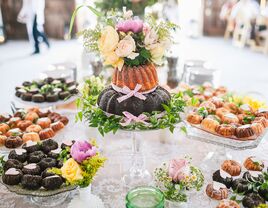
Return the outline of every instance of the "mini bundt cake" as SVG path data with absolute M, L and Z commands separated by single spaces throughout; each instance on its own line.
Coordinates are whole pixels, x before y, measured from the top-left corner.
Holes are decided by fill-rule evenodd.
M 227 113 L 223 115 L 222 118 L 221 117 L 223 123 L 228 124 L 235 123 L 239 123 L 239 119 L 238 118 L 235 114 L 231 113 Z
M 243 178 L 250 182 L 258 182 L 262 183 L 264 182 L 264 178 L 262 174 L 262 172 L 256 171 L 248 171 L 243 174 Z
M 27 156 L 27 151 L 24 149 L 17 149 L 10 151 L 10 152 L 8 156 L 8 159 L 14 159 L 19 161 L 23 163 L 27 160 L 28 154 Z
M 267 119 L 264 117 L 256 117 L 253 122 L 254 123 L 261 123 L 265 129 L 266 128 L 268 127 L 268 119 Z
M 262 171 L 264 167 L 264 165 L 263 161 L 257 158 L 252 156 L 253 157 L 248 157 L 244 162 L 244 166 L 247 170 L 254 171 Z
M 39 132 L 39 136 L 41 140 L 43 140 L 51 138 L 55 136 L 55 132 L 50 128 L 45 128 L 47 129 L 44 129 Z
M 44 153 L 47 153 L 51 151 L 52 150 L 54 150 L 58 148 L 58 143 L 55 141 L 51 139 L 49 139 L 44 141 L 43 140 L 41 148 Z
M 228 190 L 225 185 L 214 181 L 212 184 L 208 184 L 206 188 L 206 194 L 211 198 L 216 200 L 220 200 L 227 199 L 228 197 Z
M 3 183 L 4 183 L 8 185 L 16 185 L 20 183 L 21 181 L 21 179 L 23 175 L 21 170 L 19 169 L 11 168 L 9 169 L 4 173 L 2 177 Z
M 18 123 L 22 120 L 20 117 L 14 117 L 10 118 L 10 120 L 8 122 L 9 127 L 10 125 L 10 128 L 17 128 Z
M 228 173 L 232 176 L 239 176 L 241 172 L 241 168 L 242 169 L 240 164 L 237 162 L 233 160 L 226 160 L 222 163 L 221 168 L 222 170 Z
M 187 121 L 192 124 L 200 124 L 203 119 L 204 118 L 200 115 L 196 113 L 193 112 L 187 115 Z
M 231 200 L 228 200 L 227 199 L 220 201 L 219 205 L 215 208 L 240 208 L 239 204 L 235 201 Z
M 225 108 L 221 107 L 223 108 L 220 108 L 216 109 L 216 114 L 219 118 L 223 119 L 221 118 L 226 114 L 231 112 Z
M 234 180 L 232 186 L 233 191 L 237 192 L 238 193 L 248 193 L 252 192 L 252 187 L 249 186 L 249 181 L 245 180 L 247 179 L 242 178 L 238 178 Z
M 48 168 L 44 170 L 41 175 L 43 177 L 41 178 L 46 178 L 47 177 L 57 175 L 49 170 L 51 170 L 51 168 Z
M 258 191 L 259 195 L 267 201 L 268 201 L 268 189 L 264 187 L 260 186 L 259 190 Z
M 99 108 L 108 113 L 119 115 L 123 115 L 123 112 L 126 111 L 136 116 L 138 116 L 144 112 L 146 112 L 150 113 L 154 111 L 164 111 L 163 104 L 168 104 L 171 98 L 169 92 L 163 88 L 159 86 L 156 89 L 156 90 L 150 93 L 143 95 L 147 98 L 144 100 L 142 100 L 134 96 L 131 97 L 119 103 L 118 98 L 119 98 L 126 95 L 116 91 L 111 87 L 113 86 L 109 86 L 109 87 L 102 91 L 99 96 L 98 99 L 98 104 Z
M 237 128 L 236 129 L 235 135 L 236 137 L 241 139 L 250 137 L 254 135 L 254 132 L 250 124 L 245 124 L 247 125 L 243 125 Z
M 201 123 L 201 127 L 205 130 L 209 131 L 210 132 L 216 132 L 216 130 L 220 124 L 219 122 L 213 119 L 209 118 L 204 118 L 206 119 L 203 119 Z
M 0 146 L 4 146 L 6 141 L 7 137 L 3 135 L 0 135 Z
M 25 131 L 27 127 L 28 127 L 33 124 L 32 123 L 32 122 L 28 120 L 21 120 L 23 121 L 19 121 L 17 125 L 17 127 L 21 129 L 23 131 Z
M 65 140 L 67 141 L 63 141 L 63 143 L 61 145 L 61 149 L 66 149 L 66 147 L 71 148 L 72 146 L 75 142 L 74 140 Z
M 23 188 L 32 190 L 36 190 L 40 188 L 42 184 L 42 177 L 38 175 L 32 175 L 26 174 L 25 176 L 24 174 L 21 180 L 21 184 Z
M 43 158 L 46 158 L 46 155 L 41 151 L 37 151 L 33 152 L 29 154 L 28 163 L 36 163 L 40 162 Z
M 225 102 L 223 107 L 225 108 L 230 112 L 234 114 L 237 114 L 239 110 L 239 109 L 236 104 L 232 103 L 230 103 L 226 102 L 226 104 Z
M 251 126 L 253 130 L 256 135 L 261 135 L 264 131 L 265 130 L 262 124 L 260 123 L 252 123 Z
M 28 120 L 32 122 L 36 121 L 39 117 L 37 113 L 33 111 L 31 111 L 27 113 L 24 118 L 26 120 Z
M 216 109 L 216 107 L 212 102 L 208 101 L 204 101 L 204 102 L 200 104 L 200 107 L 202 107 L 206 108 L 209 114 L 215 113 Z
M 32 125 L 30 125 L 30 126 L 26 128 L 26 132 L 33 132 L 38 133 L 42 130 L 41 126 L 34 124 Z
M 28 141 L 24 144 L 23 144 L 22 148 L 24 149 L 29 153 L 31 153 L 37 151 L 41 149 L 41 147 L 37 142 L 29 141 Z
M 23 174 L 36 175 L 40 175 L 41 171 L 40 167 L 35 163 L 30 163 L 26 165 L 22 168 L 22 170 Z
M 221 135 L 225 137 L 231 137 L 235 135 L 235 133 L 236 127 L 234 125 L 228 124 L 223 124 L 219 125 L 216 129 L 216 132 Z
M 32 132 L 28 132 L 30 133 L 25 133 L 22 138 L 24 143 L 26 143 L 28 141 L 33 141 L 37 142 L 40 141 L 40 138 L 38 133 Z
M 5 163 L 3 167 L 4 171 L 6 171 L 11 168 L 20 169 L 24 168 L 23 167 L 23 165 L 20 161 L 13 159 L 8 159 Z
M 51 121 L 49 118 L 45 117 L 43 118 L 39 118 L 36 123 L 38 125 L 42 127 L 43 129 L 48 128 L 50 127 Z
M 11 136 L 7 138 L 5 144 L 6 147 L 9 148 L 15 148 L 20 147 L 23 143 L 23 139 L 22 141 L 21 137 L 17 136 Z
M 7 137 L 14 136 L 20 136 L 21 137 L 23 133 L 22 132 L 19 128 L 13 128 L 15 129 L 10 129 L 6 134 Z
M 9 125 L 8 125 L 5 123 L 0 123 L 0 133 L 5 134 L 9 131 L 10 128 Z
M 268 119 L 268 111 L 266 110 L 262 110 L 264 111 L 260 111 L 255 115 L 258 117 L 266 117 L 264 118 Z
M 61 122 L 66 126 L 68 124 L 69 120 L 66 116 L 61 116 L 61 117 L 54 120 L 54 122 L 60 121 Z
M 148 64 L 146 65 L 139 66 L 137 67 L 133 67 L 123 66 L 122 70 L 120 71 L 116 68 L 114 75 L 113 73 L 112 83 L 117 86 L 121 88 L 125 87 L 125 86 L 132 90 L 136 87 L 137 84 L 143 85 L 139 92 L 143 92 L 151 90 L 156 87 L 157 87 L 158 83 L 158 79 L 156 69 L 154 65 L 152 64 Z
M 60 187 L 63 183 L 63 179 L 59 176 L 57 175 L 53 175 L 55 176 L 49 176 L 44 178 L 42 182 L 42 185 L 45 189 L 50 190 L 54 190 L 60 188 Z
M 65 127 L 63 123 L 61 121 L 57 121 L 57 122 L 52 123 L 50 126 L 54 132 L 56 132 L 64 128 Z
M 48 168 L 56 167 L 57 165 L 57 161 L 55 159 L 51 158 L 43 158 L 38 164 L 40 167 L 42 171 L 43 171 Z
M 265 201 L 259 194 L 255 193 L 250 193 L 248 194 L 243 198 L 242 203 L 245 208 L 255 208 L 259 206 L 261 204 L 265 204 Z
M 233 180 L 231 175 L 226 172 L 222 170 L 217 170 L 217 171 L 213 173 L 213 181 L 215 181 L 223 184 L 229 189 L 232 185 Z
M 52 150 L 47 154 L 48 156 L 49 157 L 56 159 L 58 158 L 61 152 L 61 148 L 56 149 Z
M 224 103 L 223 104 L 223 99 L 219 97 L 213 96 L 215 97 L 213 97 L 208 100 L 213 103 L 216 107 L 217 108 L 221 108 L 222 107 Z

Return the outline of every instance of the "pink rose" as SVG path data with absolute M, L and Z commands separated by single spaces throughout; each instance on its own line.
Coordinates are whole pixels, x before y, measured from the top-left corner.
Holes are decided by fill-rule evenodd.
M 170 177 L 171 177 L 174 182 L 178 182 L 184 180 L 187 175 L 189 175 L 190 171 L 188 164 L 188 162 L 184 159 L 174 159 L 170 161 L 169 168 L 168 172 Z
M 138 33 L 142 31 L 143 27 L 143 21 L 139 19 L 134 19 L 136 20 L 130 19 L 128 20 L 122 21 L 117 24 L 116 26 L 117 30 L 123 32 L 128 33 L 126 32 L 132 31 L 134 33 Z
M 92 157 L 96 155 L 97 149 L 96 147 L 91 145 L 89 142 L 85 141 L 77 141 L 72 145 L 71 150 L 71 155 L 73 159 L 80 163 L 81 163 L 85 160 L 90 157 Z

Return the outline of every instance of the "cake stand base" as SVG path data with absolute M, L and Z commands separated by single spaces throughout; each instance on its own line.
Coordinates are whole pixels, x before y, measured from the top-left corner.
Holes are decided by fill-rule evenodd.
M 54 207 L 63 203 L 66 199 L 69 196 L 70 192 L 65 192 L 53 196 L 45 197 L 30 196 L 29 198 L 32 203 L 41 207 Z

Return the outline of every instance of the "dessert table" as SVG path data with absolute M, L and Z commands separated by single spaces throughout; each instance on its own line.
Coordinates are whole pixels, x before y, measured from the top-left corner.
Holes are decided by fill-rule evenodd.
M 92 185 L 92 194 L 99 197 L 103 201 L 105 208 L 125 208 L 125 198 L 127 191 L 123 184 L 121 178 L 131 165 L 132 149 L 132 142 L 127 132 L 119 131 L 116 135 L 108 134 L 103 138 L 97 133 L 96 129 L 87 127 L 85 123 L 75 123 L 75 112 L 66 111 L 62 113 L 70 118 L 70 123 L 66 130 L 64 135 L 57 139 L 57 141 L 69 139 L 85 139 L 95 137 L 98 141 L 104 154 L 108 159 L 104 167 L 100 171 Z M 218 151 L 221 147 L 189 139 L 178 127 L 172 135 L 168 130 L 159 130 L 148 133 L 142 132 L 138 135 L 144 141 L 142 147 L 144 154 L 146 168 L 151 172 L 162 163 L 176 157 L 191 156 L 193 164 L 200 167 L 204 173 L 205 177 L 205 184 L 201 191 L 191 196 L 189 202 L 190 207 L 204 207 L 211 208 L 216 207 L 218 202 L 207 197 L 204 190 L 207 183 L 212 181 L 211 175 L 219 168 L 220 163 L 219 158 L 215 158 L 213 163 L 208 160 L 204 160 L 208 153 L 214 151 Z M 38 206 L 31 203 L 27 197 L 17 195 L 8 191 L 3 185 L 0 185 L 0 207 L 21 208 L 37 208 Z M 242 162 L 247 157 L 253 155 L 264 160 L 268 158 L 268 138 L 266 136 L 257 148 L 243 151 L 235 150 L 228 150 L 228 155 L 237 161 Z M 58 206 L 60 208 L 68 207 L 68 205 L 74 197 L 79 193 L 75 189 L 69 196 L 64 203 Z M 92 205 L 85 207 L 93 208 L 97 208 Z

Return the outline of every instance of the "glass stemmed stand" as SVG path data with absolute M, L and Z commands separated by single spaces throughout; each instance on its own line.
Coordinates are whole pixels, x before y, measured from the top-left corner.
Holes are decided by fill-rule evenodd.
M 142 149 L 143 144 L 141 136 L 142 135 L 142 131 L 138 131 L 132 130 L 133 131 L 128 131 L 128 135 L 131 139 L 132 141 L 132 163 L 130 168 L 127 173 L 123 175 L 122 179 L 124 183 L 124 185 L 128 188 L 132 188 L 137 186 L 146 185 L 150 184 L 152 181 L 152 177 L 149 171 L 146 169 L 145 164 L 145 158 L 143 152 L 143 147 Z

